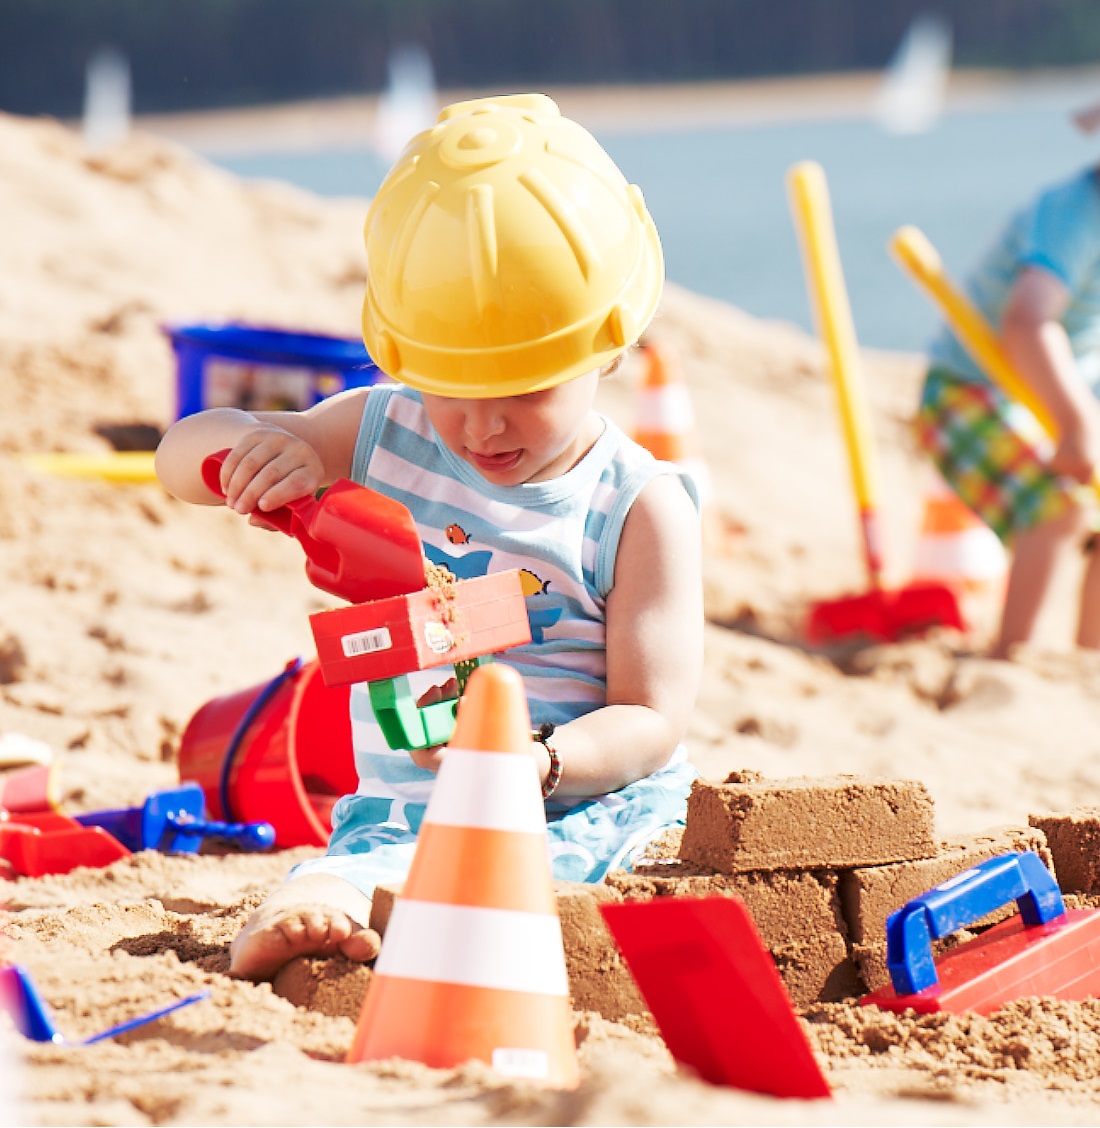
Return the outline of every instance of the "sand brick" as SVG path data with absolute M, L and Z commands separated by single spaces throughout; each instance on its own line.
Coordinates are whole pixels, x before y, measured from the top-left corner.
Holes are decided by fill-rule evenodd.
M 575 1010 L 595 1011 L 607 1020 L 616 1021 L 628 1015 L 647 1013 L 647 1007 L 626 964 L 615 945 L 599 911 L 599 903 L 617 902 L 622 899 L 617 891 L 603 884 L 562 883 L 555 884 L 572 1006 Z
M 918 781 L 884 780 L 853 776 L 772 780 L 734 773 L 725 783 L 696 781 L 689 796 L 686 826 L 680 848 L 680 858 L 723 874 L 765 870 L 814 870 L 869 866 L 929 857 L 936 853 L 933 803 L 924 785 Z
M 800 1010 L 816 1002 L 834 1002 L 861 995 L 864 989 L 864 982 L 843 938 L 837 932 L 820 935 L 814 942 L 796 942 L 780 945 L 769 949 L 793 1004 Z
M 369 927 L 384 937 L 385 932 L 393 907 L 403 888 L 402 884 L 377 885 L 373 895 Z
M 1054 873 L 1054 863 L 1043 832 L 1032 827 L 997 827 L 981 834 L 950 839 L 943 842 L 935 857 L 881 866 L 852 869 L 842 874 L 839 882 L 840 902 L 852 944 L 876 947 L 885 945 L 885 929 L 888 916 L 910 900 L 986 859 L 1012 851 L 1034 850 Z M 981 926 L 992 924 L 1015 911 L 1015 902 L 982 920 Z
M 1065 813 L 1029 816 L 1029 824 L 1044 834 L 1054 862 L 1055 870 L 1063 892 L 1078 892 L 1085 893 L 1100 892 L 1100 807 L 1080 807 Z
M 678 874 L 666 875 L 611 873 L 606 882 L 627 901 L 642 901 L 664 896 L 685 897 L 736 895 L 744 901 L 764 942 L 775 961 L 792 1001 L 800 1008 L 818 1001 L 833 1001 L 861 993 L 862 985 L 855 965 L 849 957 L 845 928 L 840 906 L 835 873 L 802 871 L 794 872 L 763 872 L 728 875 Z
M 660 896 L 697 897 L 735 894 L 744 901 L 764 942 L 770 947 L 786 943 L 815 940 L 822 934 L 831 932 L 847 936 L 839 899 L 837 876 L 827 871 L 765 872 L 728 875 L 681 875 L 657 876 L 617 872 L 608 874 L 607 884 L 618 891 L 626 901 L 647 900 Z
M 852 957 L 868 992 L 873 992 L 892 985 L 887 963 L 887 949 L 885 943 L 864 945 L 860 944 L 852 944 Z M 962 929 L 948 937 L 932 941 L 931 947 L 934 959 L 938 960 L 947 952 L 974 938 L 976 934 Z
M 595 1011 L 607 1020 L 616 1021 L 628 1015 L 646 1013 L 647 1009 L 628 968 L 614 944 L 598 908 L 601 902 L 622 900 L 621 894 L 611 886 L 561 882 L 556 882 L 555 887 L 572 1007 L 580 1011 Z M 383 935 L 394 906 L 401 892 L 400 884 L 376 887 L 369 926 Z

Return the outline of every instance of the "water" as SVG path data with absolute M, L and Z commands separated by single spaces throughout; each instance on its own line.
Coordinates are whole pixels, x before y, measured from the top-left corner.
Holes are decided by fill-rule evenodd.
M 822 164 L 828 180 L 844 273 L 859 340 L 864 346 L 911 351 L 923 349 L 939 321 L 928 299 L 888 256 L 887 241 L 900 225 L 915 224 L 939 250 L 950 273 L 959 280 L 1012 210 L 1043 185 L 1100 158 L 1100 135 L 1085 137 L 1072 127 L 1067 115 L 1089 99 L 1089 91 L 1060 87 L 1041 94 L 1005 98 L 995 107 L 949 110 L 927 133 L 900 135 L 883 132 L 871 117 L 639 131 L 594 131 L 629 179 L 641 185 L 663 240 L 669 280 L 705 295 L 725 300 L 760 318 L 791 322 L 810 331 L 812 323 L 799 250 L 786 195 L 785 174 L 798 161 L 812 159 Z M 283 179 L 323 195 L 371 196 L 386 172 L 386 161 L 366 148 L 211 157 L 240 176 Z

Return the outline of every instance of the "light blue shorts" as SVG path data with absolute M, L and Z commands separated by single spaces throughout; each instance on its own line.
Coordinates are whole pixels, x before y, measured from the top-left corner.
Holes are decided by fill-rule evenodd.
M 676 759 L 663 769 L 612 793 L 567 807 L 549 802 L 546 809 L 549 854 L 553 877 L 561 881 L 598 883 L 613 869 L 630 869 L 634 859 L 643 855 L 646 847 L 664 832 L 685 823 L 687 797 L 698 770 L 685 759 Z M 343 796 L 332 809 L 333 829 L 326 855 L 297 864 L 287 879 L 323 872 L 342 877 L 371 898 L 377 885 L 404 882 L 416 848 L 419 817 L 404 818 L 399 805 L 358 795 Z M 390 816 L 383 822 L 377 817 L 385 811 Z

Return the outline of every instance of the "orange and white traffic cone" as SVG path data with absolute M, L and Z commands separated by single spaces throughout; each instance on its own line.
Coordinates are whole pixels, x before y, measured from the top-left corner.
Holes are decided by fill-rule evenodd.
M 953 588 L 968 611 L 965 618 L 972 622 L 983 619 L 999 607 L 1003 598 L 1008 570 L 1007 554 L 999 538 L 965 503 L 934 468 L 929 468 L 922 521 L 914 557 L 913 580 L 942 582 Z
M 710 506 L 713 491 L 709 470 L 699 451 L 695 430 L 695 415 L 690 393 L 677 356 L 669 345 L 655 340 L 645 340 L 638 345 L 643 367 L 639 385 L 634 433 L 632 437 L 655 457 L 681 466 L 695 481 L 703 508 Z
M 398 1057 L 446 1069 L 472 1059 L 482 1060 L 501 1073 L 561 1088 L 575 1088 L 579 1079 L 564 952 L 547 849 L 545 815 L 536 768 L 530 753 L 531 731 L 522 678 L 512 668 L 496 663 L 478 667 L 470 677 L 421 827 L 416 851 L 402 894 L 394 907 L 347 1059 L 348 1063 Z
M 743 527 L 720 510 L 714 502 L 713 480 L 706 462 L 701 453 L 695 427 L 695 414 L 687 383 L 675 352 L 668 344 L 644 338 L 638 345 L 643 367 L 639 385 L 633 438 L 656 458 L 677 464 L 694 480 L 699 496 L 704 545 L 708 551 L 726 555 L 744 531 Z

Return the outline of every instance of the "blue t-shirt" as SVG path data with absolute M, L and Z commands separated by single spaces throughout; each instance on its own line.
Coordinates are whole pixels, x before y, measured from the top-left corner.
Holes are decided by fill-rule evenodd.
M 1100 183 L 1096 169 L 1090 168 L 1046 189 L 1014 216 L 971 275 L 966 286 L 968 294 L 993 327 L 999 327 L 1008 296 L 1020 272 L 1028 266 L 1048 270 L 1066 287 L 1070 300 L 1062 321 L 1084 376 L 1095 391 L 1100 391 Z M 985 380 L 984 373 L 950 329 L 944 327 L 929 350 L 931 364 L 968 380 Z

